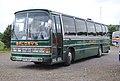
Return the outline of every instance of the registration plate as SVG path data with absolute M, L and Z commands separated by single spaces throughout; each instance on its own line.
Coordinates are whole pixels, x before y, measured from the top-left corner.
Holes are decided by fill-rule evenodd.
M 22 58 L 22 61 L 30 62 L 32 60 L 29 58 Z

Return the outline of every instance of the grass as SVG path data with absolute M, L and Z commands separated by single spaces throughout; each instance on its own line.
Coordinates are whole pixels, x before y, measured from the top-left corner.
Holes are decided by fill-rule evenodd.
M 4 48 L 4 46 L 5 46 L 3 42 L 0 41 L 0 53 L 3 53 L 1 54 L 6 53 L 4 54 L 10 53 L 10 48 Z
M 0 50 L 3 50 L 5 45 L 4 44 L 4 43 L 0 41 Z
M 0 51 L 0 54 L 10 54 L 10 51 Z

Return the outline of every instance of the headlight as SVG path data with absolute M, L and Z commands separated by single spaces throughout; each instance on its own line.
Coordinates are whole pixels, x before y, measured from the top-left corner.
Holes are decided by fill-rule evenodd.
M 26 52 L 25 53 L 27 52 L 27 48 L 22 48 L 22 52 Z
M 32 50 L 33 49 L 29 48 L 28 47 L 27 52 L 31 53 L 29 52 L 32 52 Z
M 50 53 L 50 48 L 12 48 L 11 51 L 13 52 L 26 53 L 40 53 L 45 54 L 43 53 L 47 54 L 45 53 Z
M 16 48 L 12 48 L 11 51 L 13 52 L 17 52 L 17 49 Z
M 43 48 L 40 48 L 39 51 L 40 53 L 44 53 L 45 52 Z
M 39 53 L 50 53 L 50 48 L 34 48 L 33 47 L 32 52 Z
M 19 52 L 22 52 L 22 49 L 20 48 L 19 47 L 17 51 Z
M 45 53 L 50 53 L 50 48 L 44 48 Z
M 39 52 L 39 48 L 34 48 L 33 47 L 32 52 L 38 53 Z

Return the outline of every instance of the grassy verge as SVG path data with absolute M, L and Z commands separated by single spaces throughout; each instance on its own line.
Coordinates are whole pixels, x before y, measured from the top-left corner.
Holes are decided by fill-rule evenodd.
M 10 53 L 10 48 L 2 48 L 4 49 L 0 49 L 0 53 L 2 53 L 3 55 L 3 53 L 7 54 Z
M 0 54 L 10 54 L 12 52 L 8 51 L 0 51 Z

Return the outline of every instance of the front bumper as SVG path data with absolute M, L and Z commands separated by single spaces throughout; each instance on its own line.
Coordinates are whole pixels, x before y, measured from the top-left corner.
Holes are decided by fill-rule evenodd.
M 51 58 L 46 58 L 34 57 L 20 57 L 16 56 L 12 56 L 9 58 L 13 61 L 17 61 L 30 62 L 49 62 L 50 63 L 52 61 Z

